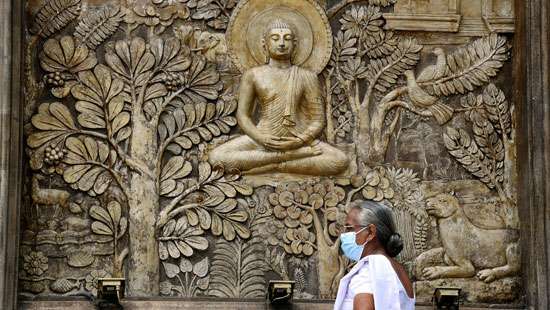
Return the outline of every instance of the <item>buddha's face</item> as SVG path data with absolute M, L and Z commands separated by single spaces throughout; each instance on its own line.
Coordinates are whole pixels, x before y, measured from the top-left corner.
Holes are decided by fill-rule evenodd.
M 267 34 L 265 38 L 265 45 L 270 58 L 280 60 L 285 60 L 290 59 L 294 50 L 295 46 L 295 37 L 291 29 L 285 28 L 272 28 Z

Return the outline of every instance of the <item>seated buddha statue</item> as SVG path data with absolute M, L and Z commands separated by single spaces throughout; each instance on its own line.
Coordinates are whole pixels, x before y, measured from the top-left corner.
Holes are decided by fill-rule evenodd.
M 209 155 L 209 159 L 212 164 L 222 164 L 226 169 L 237 168 L 244 174 L 259 174 L 276 172 L 320 176 L 336 175 L 346 170 L 348 163 L 348 158 L 343 152 L 325 142 L 319 140 L 325 121 L 324 107 L 317 75 L 309 70 L 292 64 L 292 56 L 298 40 L 290 24 L 277 19 L 267 27 L 262 42 L 268 57 L 267 64 L 251 68 L 245 71 L 241 79 L 238 100 L 237 116 L 238 125 L 245 134 L 229 141 L 213 149 Z M 253 117 L 256 110 L 259 117 Z

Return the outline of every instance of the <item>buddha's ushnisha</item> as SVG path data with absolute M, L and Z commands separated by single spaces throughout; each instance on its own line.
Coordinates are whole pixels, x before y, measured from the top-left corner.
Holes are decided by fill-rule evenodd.
M 279 172 L 314 175 L 334 175 L 342 172 L 348 167 L 348 159 L 344 153 L 328 144 L 317 140 L 323 130 L 325 117 L 318 79 L 315 73 L 292 64 L 292 56 L 299 41 L 291 25 L 281 20 L 276 20 L 267 27 L 262 41 L 267 57 L 267 64 L 248 69 L 242 76 L 238 99 L 237 120 L 244 134 L 217 147 L 208 155 L 212 164 L 221 164 L 228 169 L 235 168 L 246 174 L 253 174 L 269 172 Z M 258 122 L 254 123 L 252 115 L 256 108 L 259 112 Z

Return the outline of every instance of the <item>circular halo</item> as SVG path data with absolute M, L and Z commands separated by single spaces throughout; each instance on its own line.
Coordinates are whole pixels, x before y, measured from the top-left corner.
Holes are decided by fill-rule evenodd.
M 296 33 L 297 41 L 296 51 L 293 56 L 292 63 L 310 70 L 318 74 L 322 71 L 328 62 L 332 51 L 332 35 L 328 19 L 324 11 L 315 0 L 241 0 L 235 9 L 231 17 L 226 35 L 230 52 L 234 62 L 241 72 L 266 63 L 266 53 L 262 45 L 262 41 L 266 28 L 276 19 L 280 19 L 289 24 Z

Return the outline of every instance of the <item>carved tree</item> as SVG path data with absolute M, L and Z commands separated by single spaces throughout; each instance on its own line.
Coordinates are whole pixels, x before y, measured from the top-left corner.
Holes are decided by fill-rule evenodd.
M 471 92 L 462 101 L 463 110 L 472 124 L 473 138 L 463 129 L 455 129 L 449 126 L 444 136 L 444 142 L 450 154 L 469 172 L 475 176 L 488 187 L 496 190 L 505 207 L 500 209 L 503 220 L 510 227 L 516 228 L 518 221 L 513 199 L 508 194 L 506 189 L 513 178 L 511 168 L 506 164 L 514 155 L 512 133 L 510 106 L 503 91 L 499 89 L 493 84 L 489 84 L 480 95 L 476 96 Z
M 154 295 L 159 293 L 159 255 L 164 259 L 192 255 L 193 250 L 205 250 L 209 243 L 201 236 L 206 229 L 231 241 L 237 235 L 244 240 L 251 235 L 244 223 L 249 215 L 238 207 L 235 198 L 237 194 L 249 195 L 252 191 L 250 187 L 238 183 L 236 174 L 224 175 L 224 170 L 204 162 L 196 164 L 190 151 L 201 143 L 228 133 L 237 122 L 231 115 L 237 106 L 230 96 L 222 96 L 223 86 L 214 65 L 176 38 L 162 39 L 157 37 L 112 41 L 105 45 L 104 63 L 99 64 L 95 54 L 88 48 L 100 46 L 117 30 L 121 21 L 120 9 L 101 9 L 84 17 L 76 27 L 75 36 L 47 39 L 39 56 L 41 67 L 47 74 L 44 80 L 53 95 L 63 100 L 62 102 L 42 102 L 31 121 L 35 129 L 28 138 L 32 169 L 39 170 L 45 165 L 44 156 L 51 156 L 46 150 L 65 149 L 63 179 L 75 189 L 93 196 L 102 195 L 113 185 L 121 189 L 128 209 L 129 248 L 115 258 L 116 268 L 120 273 L 122 261 L 128 252 L 129 281 L 128 288 L 130 295 Z M 48 1 L 36 16 L 36 36 L 47 38 L 70 23 L 78 16 L 80 1 Z M 112 233 L 116 245 L 120 231 L 126 231 L 126 226 L 113 222 L 124 219 L 119 208 L 109 207 L 109 214 L 116 211 L 115 217 L 107 218 L 103 209 L 95 209 L 91 216 L 98 221 L 92 225 L 92 231 L 101 234 Z
M 354 5 L 347 9 L 340 19 L 341 27 L 334 38 L 335 46 L 331 61 L 324 74 L 327 103 L 327 125 L 326 134 L 329 141 L 335 142 L 340 128 L 335 125 L 333 117 L 340 118 L 336 112 L 342 105 L 348 105 L 356 119 L 347 122 L 339 121 L 339 126 L 346 126 L 351 122 L 351 139 L 354 143 L 359 163 L 378 164 L 384 161 L 389 142 L 392 137 L 399 122 L 401 111 L 405 109 L 422 116 L 433 117 L 440 123 L 448 121 L 452 115 L 452 108 L 445 105 L 442 101 L 443 97 L 459 94 L 463 94 L 489 82 L 490 78 L 495 76 L 507 57 L 508 48 L 505 39 L 494 34 L 478 40 L 439 59 L 437 64 L 425 68 L 418 76 L 418 81 L 412 75 L 408 79 L 408 85 L 404 85 L 403 76 L 417 65 L 422 47 L 413 38 L 401 36 L 383 29 L 384 22 L 378 5 L 372 1 L 370 5 Z M 437 114 L 436 107 L 445 111 L 444 118 Z M 346 96 L 334 97 L 335 93 L 343 92 Z

